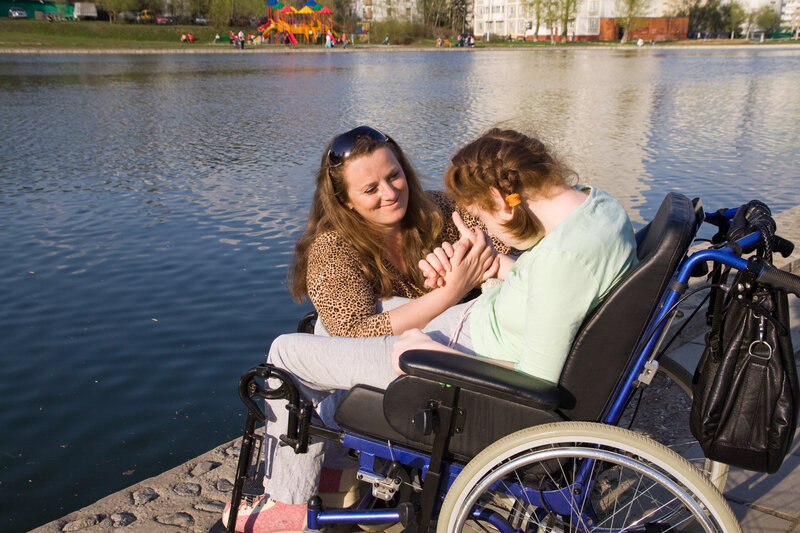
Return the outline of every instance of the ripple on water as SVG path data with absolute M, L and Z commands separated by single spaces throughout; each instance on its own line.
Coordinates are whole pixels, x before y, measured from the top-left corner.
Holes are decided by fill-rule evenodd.
M 583 182 L 599 185 L 618 197 L 638 223 L 650 218 L 669 189 L 704 198 L 706 206 L 734 205 L 758 195 L 780 210 L 795 205 L 800 186 L 797 164 L 800 52 L 687 51 L 544 50 L 533 52 L 346 54 L 269 54 L 249 56 L 0 56 L 0 93 L 6 105 L 0 127 L 0 249 L 0 353 L 4 359 L 0 395 L 12 403 L 0 416 L 0 426 L 11 429 L 0 450 L 0 516 L 11 517 L 5 527 L 25 531 L 183 461 L 237 435 L 242 424 L 235 386 L 240 372 L 261 360 L 274 336 L 291 330 L 308 306 L 291 303 L 284 280 L 295 240 L 304 228 L 322 148 L 336 133 L 360 124 L 372 124 L 392 135 L 407 153 L 427 188 L 439 188 L 447 160 L 458 147 L 494 124 L 539 133 L 567 157 Z

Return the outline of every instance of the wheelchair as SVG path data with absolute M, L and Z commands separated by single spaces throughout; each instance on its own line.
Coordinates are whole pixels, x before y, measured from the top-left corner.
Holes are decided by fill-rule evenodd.
M 399 362 L 405 373 L 383 390 L 360 385 L 349 390 L 335 412 L 336 429 L 327 427 L 312 418 L 312 406 L 303 401 L 290 373 L 263 363 L 242 375 L 238 392 L 248 411 L 232 499 L 228 531 L 233 530 L 246 479 L 258 460 L 261 438 L 254 428 L 266 419 L 257 399 L 287 399 L 290 418 L 282 443 L 303 454 L 310 439 L 325 439 L 342 444 L 359 462 L 358 478 L 370 489 L 355 508 L 326 509 L 317 495 L 308 502 L 308 528 L 319 529 L 351 524 L 373 532 L 390 528 L 424 532 L 498 531 L 503 533 L 564 531 L 631 532 L 699 531 L 728 533 L 742 531 L 722 492 L 728 468 L 709 462 L 700 469 L 660 443 L 617 425 L 636 390 L 647 386 L 659 369 L 681 382 L 686 391 L 691 376 L 660 353 L 660 347 L 692 278 L 706 275 L 708 263 L 725 265 L 737 270 L 749 268 L 745 255 L 765 243 L 759 231 L 689 254 L 703 222 L 726 229 L 737 210 L 720 210 L 705 217 L 701 202 L 669 192 L 653 220 L 636 233 L 638 263 L 586 319 L 577 334 L 557 385 L 475 358 L 459 357 L 436 351 L 415 350 L 404 353 Z M 758 282 L 800 295 L 800 279 L 765 263 L 760 268 Z M 793 245 L 776 237 L 777 249 L 788 256 Z M 314 318 L 310 314 L 297 329 L 308 332 Z M 277 379 L 281 386 L 269 389 L 266 379 Z

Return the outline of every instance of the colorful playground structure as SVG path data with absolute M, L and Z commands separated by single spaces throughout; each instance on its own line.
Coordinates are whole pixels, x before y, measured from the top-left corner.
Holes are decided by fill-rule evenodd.
M 332 30 L 332 18 L 333 12 L 329 8 L 310 0 L 299 10 L 289 5 L 284 5 L 278 0 L 268 0 L 266 4 L 268 21 L 256 29 L 265 40 L 270 40 L 282 34 L 289 43 L 294 44 L 301 42 L 308 44 L 314 44 L 320 35 L 324 39 L 325 34 L 330 32 L 333 38 L 338 40 L 339 36 Z

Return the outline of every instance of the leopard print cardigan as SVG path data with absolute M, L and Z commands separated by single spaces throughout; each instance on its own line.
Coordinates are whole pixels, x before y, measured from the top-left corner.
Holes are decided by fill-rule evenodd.
M 309 248 L 308 254 L 307 279 L 308 295 L 325 327 L 332 336 L 365 337 L 388 335 L 393 334 L 388 312 L 376 313 L 377 298 L 373 288 L 360 269 L 360 263 L 355 249 L 340 235 L 333 230 L 319 234 Z M 446 241 L 454 244 L 461 236 L 449 215 L 456 209 L 469 227 L 484 227 L 479 220 L 471 215 L 440 191 L 425 191 L 442 213 L 445 225 L 436 245 Z M 384 259 L 384 264 L 394 276 L 392 280 L 392 295 L 414 299 L 429 291 L 415 284 L 398 271 L 391 263 Z M 493 237 L 494 247 L 502 253 L 514 252 L 507 246 Z

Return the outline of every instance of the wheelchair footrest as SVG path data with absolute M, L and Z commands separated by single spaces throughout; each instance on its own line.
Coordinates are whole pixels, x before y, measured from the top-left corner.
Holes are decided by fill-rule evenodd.
M 342 510 L 325 510 L 318 495 L 309 499 L 308 508 L 307 523 L 309 529 L 320 529 L 326 526 L 345 523 L 358 524 L 376 524 L 399 523 L 406 527 L 414 523 L 415 517 L 414 506 L 410 503 L 401 503 L 396 508 L 390 509 L 352 510 L 348 509 Z

